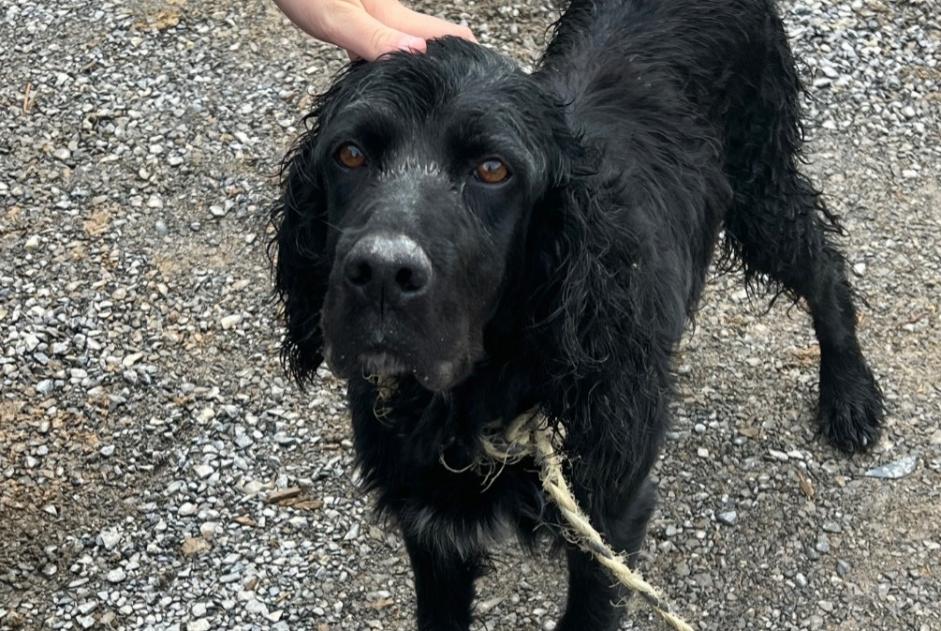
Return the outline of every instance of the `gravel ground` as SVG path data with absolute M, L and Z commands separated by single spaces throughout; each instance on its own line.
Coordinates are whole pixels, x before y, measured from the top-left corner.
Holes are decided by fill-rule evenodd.
M 413 629 L 411 575 L 400 543 L 369 520 L 369 502 L 357 488 L 341 385 L 327 375 L 305 394 L 284 378 L 277 361 L 278 333 L 264 249 L 264 211 L 275 195 L 275 170 L 315 92 L 324 88 L 345 57 L 298 35 L 268 2 L 157 0 L 39 2 L 0 0 L 0 333 L 0 628 L 307 629 Z M 817 351 L 807 316 L 797 310 L 748 300 L 736 276 L 715 278 L 677 366 L 680 386 L 674 431 L 657 470 L 663 499 L 651 527 L 643 570 L 700 629 L 941 629 L 941 345 L 936 330 L 941 324 L 941 23 L 928 0 L 787 1 L 786 19 L 808 86 L 809 167 L 851 232 L 845 242 L 862 306 L 862 340 L 891 406 L 885 436 L 873 454 L 847 459 L 822 444 L 812 433 Z M 477 629 L 551 629 L 562 598 L 563 564 L 546 556 L 531 560 L 507 544 L 481 584 Z M 491 1 L 450 0 L 424 9 L 471 25 L 482 41 L 527 63 L 536 58 L 555 10 L 537 0 Z M 900 461 L 897 480 L 865 476 L 871 467 Z M 642 611 L 626 629 L 655 628 Z

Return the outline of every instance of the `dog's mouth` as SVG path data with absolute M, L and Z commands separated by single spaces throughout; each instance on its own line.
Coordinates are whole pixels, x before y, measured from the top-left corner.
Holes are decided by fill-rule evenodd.
M 333 373 L 342 378 L 348 379 L 354 376 L 392 378 L 412 377 L 423 387 L 433 391 L 443 391 L 449 389 L 464 377 L 467 368 L 463 362 L 454 360 L 442 360 L 415 363 L 389 350 L 373 350 L 353 356 L 337 355 L 331 346 L 327 346 L 325 353 L 328 365 Z
M 424 367 L 414 367 L 398 356 L 388 352 L 363 353 L 359 358 L 363 374 L 370 377 L 397 377 L 412 376 L 424 387 L 433 391 L 441 391 L 449 389 L 463 376 L 460 371 L 459 362 L 453 361 L 435 361 Z
M 367 376 L 388 377 L 396 377 L 406 375 L 414 374 L 414 370 L 409 367 L 402 359 L 392 353 L 379 351 L 381 352 L 362 353 L 358 359 L 363 370 L 363 374 Z

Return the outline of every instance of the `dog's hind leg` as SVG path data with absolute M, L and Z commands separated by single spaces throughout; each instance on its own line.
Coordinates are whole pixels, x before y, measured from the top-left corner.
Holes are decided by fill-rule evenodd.
M 820 346 L 819 422 L 821 431 L 833 446 L 850 453 L 867 449 L 877 441 L 883 414 L 882 394 L 862 354 L 856 333 L 856 314 L 843 256 L 831 241 L 831 236 L 840 231 L 836 220 L 809 179 L 798 171 L 797 164 L 803 138 L 800 126 L 799 83 L 786 34 L 777 16 L 766 24 L 765 38 L 755 40 L 763 50 L 756 49 L 741 70 L 740 91 L 728 97 L 723 121 L 726 171 L 735 195 L 725 223 L 731 249 L 743 261 L 747 278 L 766 280 L 774 289 L 783 290 L 793 298 L 806 300 Z
M 612 576 L 593 556 L 568 543 L 566 548 L 569 574 L 568 599 L 565 612 L 555 631 L 612 631 L 617 628 L 623 612 L 622 602 L 631 595 L 618 585 Z M 603 535 L 610 545 L 625 555 L 631 568 L 635 567 L 638 553 L 645 537 L 647 524 L 655 506 L 655 490 L 652 484 L 645 481 L 629 503 L 607 519 L 602 520 L 592 519 L 593 525 L 603 530 Z
M 414 575 L 417 603 L 417 631 L 469 631 L 471 621 L 471 607 L 474 595 L 474 582 L 482 572 L 482 560 L 478 555 L 467 558 L 456 550 L 446 551 L 430 545 L 405 531 L 404 536 Z
M 769 182 L 763 192 L 740 199 L 738 205 L 727 217 L 726 228 L 731 245 L 744 263 L 747 277 L 769 279 L 773 287 L 805 300 L 809 308 L 820 347 L 819 418 L 821 431 L 830 443 L 845 452 L 852 453 L 870 448 L 878 438 L 883 412 L 882 395 L 861 351 L 856 332 L 856 313 L 844 258 L 828 237 L 835 227 L 832 217 L 824 206 L 819 193 L 805 176 L 790 167 L 784 180 Z

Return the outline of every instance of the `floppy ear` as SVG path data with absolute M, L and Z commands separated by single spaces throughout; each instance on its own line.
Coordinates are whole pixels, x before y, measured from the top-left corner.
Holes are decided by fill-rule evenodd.
M 631 221 L 632 208 L 624 203 L 622 184 L 614 172 L 607 178 L 575 164 L 543 200 L 536 214 L 552 217 L 551 228 L 543 233 L 543 259 L 552 263 L 543 307 L 546 318 L 538 326 L 548 389 L 544 411 L 555 424 L 566 429 L 565 450 L 570 459 L 592 464 L 572 468 L 572 483 L 584 508 L 594 515 L 604 508 L 605 499 L 623 491 L 617 486 L 631 466 L 642 466 L 651 441 L 658 440 L 659 430 L 648 423 L 651 411 L 663 397 L 653 396 L 665 382 L 662 371 L 670 364 L 661 360 L 656 319 L 644 322 L 651 310 L 642 288 L 650 283 L 651 270 L 641 263 L 644 244 L 638 242 L 638 226 Z M 584 489 L 607 489 L 594 495 L 585 493 Z
M 636 387 L 655 387 L 661 336 L 651 312 L 655 307 L 643 289 L 650 286 L 653 270 L 642 264 L 644 249 L 652 246 L 638 241 L 645 215 L 636 211 L 646 194 L 634 195 L 625 190 L 622 172 L 597 172 L 598 157 L 582 152 L 562 164 L 563 170 L 535 211 L 548 227 L 537 240 L 546 265 L 548 290 L 543 301 L 544 319 L 540 327 L 552 391 L 550 414 L 570 426 L 570 436 L 584 437 L 588 443 L 577 447 L 590 451 L 614 438 L 614 444 L 627 445 L 617 433 L 622 420 L 611 420 L 640 403 L 640 392 L 625 392 L 623 386 L 628 375 Z
M 321 311 L 324 301 L 331 262 L 326 251 L 327 230 L 325 197 L 321 174 L 314 154 L 317 129 L 316 123 L 295 145 L 285 158 L 281 170 L 281 196 L 271 212 L 271 220 L 275 233 L 269 245 L 269 254 L 275 262 L 275 286 L 283 307 L 282 312 L 287 331 L 282 346 L 282 361 L 299 382 L 310 380 L 323 359 L 322 348 Z
M 550 322 L 556 346 L 556 363 L 562 372 L 558 376 L 571 381 L 596 380 L 618 363 L 616 358 L 623 352 L 626 330 L 633 312 L 632 297 L 628 289 L 631 275 L 637 270 L 631 255 L 636 254 L 635 238 L 616 217 L 621 210 L 613 206 L 611 198 L 596 188 L 598 179 L 589 173 L 572 170 L 550 194 L 547 200 L 555 217 L 555 233 L 550 239 L 552 254 L 548 259 L 554 262 L 555 290 L 552 298 Z

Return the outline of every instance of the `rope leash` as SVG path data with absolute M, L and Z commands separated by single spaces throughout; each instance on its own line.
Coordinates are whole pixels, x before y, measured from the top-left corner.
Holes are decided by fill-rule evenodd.
M 623 557 L 608 545 L 579 506 L 562 472 L 561 457 L 553 444 L 551 428 L 540 414 L 528 413 L 522 415 L 511 423 L 499 445 L 485 437 L 482 442 L 485 453 L 491 458 L 503 464 L 515 462 L 528 455 L 533 457 L 540 466 L 540 479 L 544 490 L 557 507 L 571 530 L 565 537 L 571 542 L 590 554 L 623 585 L 640 596 L 666 624 L 676 631 L 693 631 L 692 627 L 676 614 L 672 613 L 668 604 L 660 594 L 638 574 L 631 570 Z
M 491 463 L 473 463 L 462 469 L 454 469 L 445 462 L 442 453 L 441 464 L 451 472 L 460 473 L 481 464 L 488 469 L 484 476 L 484 490 L 489 488 L 507 465 L 516 463 L 529 455 L 540 465 L 540 478 L 544 491 L 557 506 L 570 529 L 563 534 L 569 541 L 593 556 L 619 583 L 640 596 L 669 627 L 677 631 L 693 631 L 693 627 L 671 611 L 669 604 L 654 588 L 628 566 L 625 559 L 608 545 L 579 506 L 563 474 L 561 457 L 553 444 L 551 428 L 543 415 L 535 412 L 527 412 L 516 418 L 506 429 L 503 436 L 481 437 L 481 443 L 485 454 L 491 459 Z M 380 421 L 389 413 L 388 403 L 395 392 L 397 384 L 395 378 L 370 378 L 378 390 L 374 409 Z

